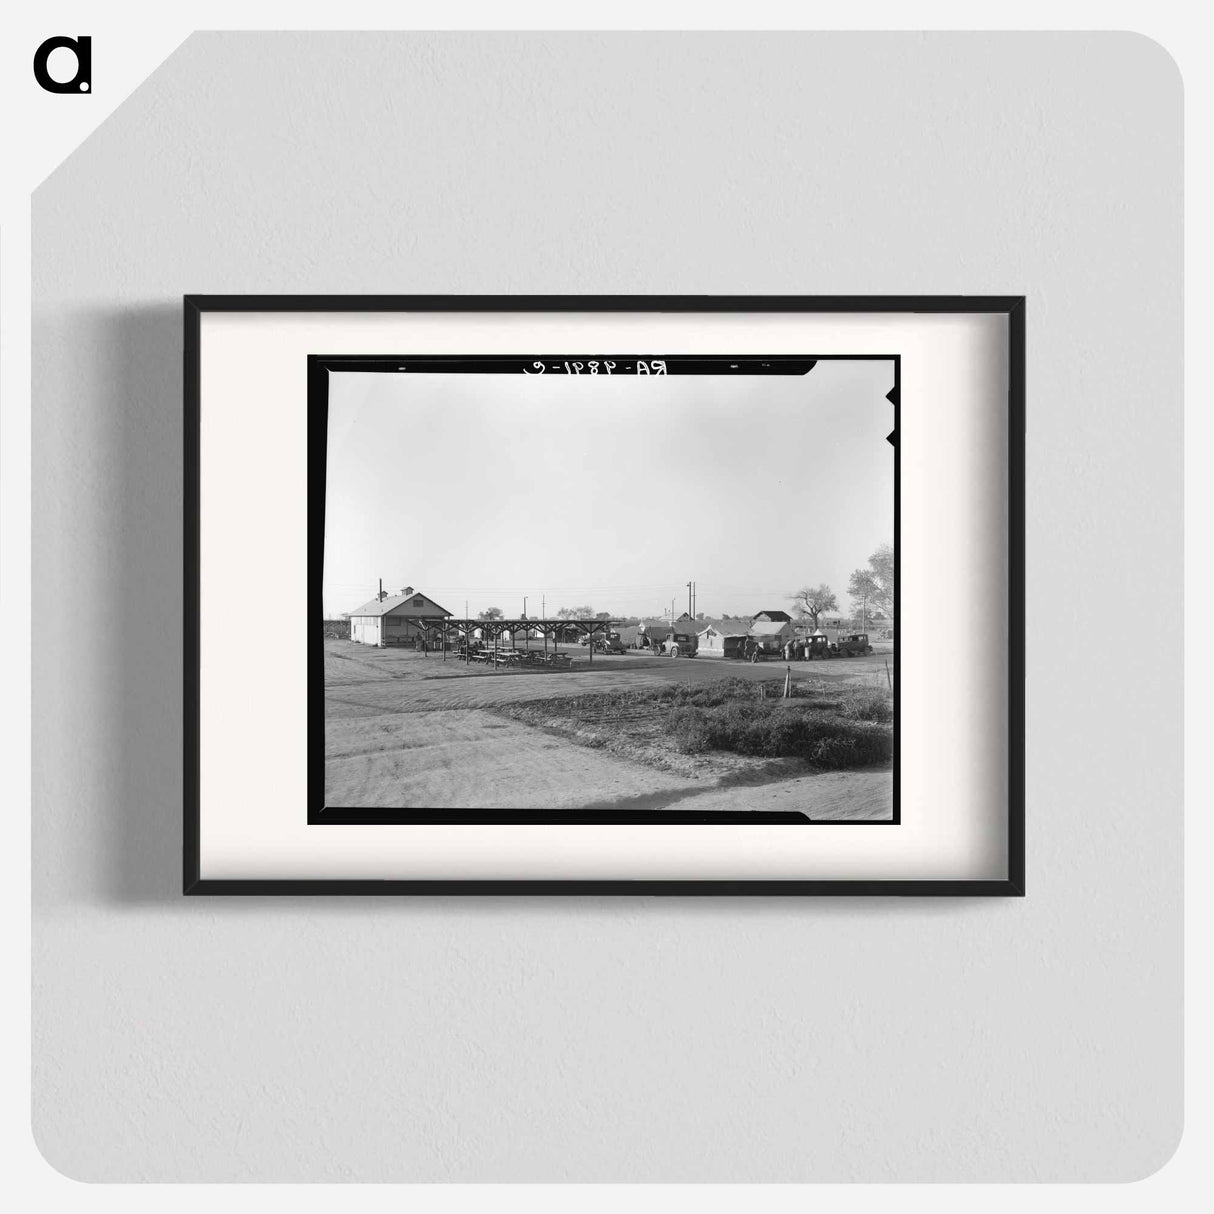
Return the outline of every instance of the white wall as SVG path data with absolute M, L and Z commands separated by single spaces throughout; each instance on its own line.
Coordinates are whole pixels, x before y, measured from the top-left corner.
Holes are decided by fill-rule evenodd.
M 1160 47 L 1132 35 L 408 36 L 197 34 L 34 194 L 34 1133 L 58 1168 L 89 1180 L 1129 1180 L 1160 1166 L 1180 1135 L 1180 691 L 1184 660 L 1175 631 L 1129 652 L 1087 607 L 1117 597 L 1126 568 L 1161 601 L 1181 600 L 1180 79 Z M 180 890 L 181 294 L 185 292 L 1026 292 L 1029 296 L 1029 894 L 1025 900 L 324 899 L 182 901 Z M 79 630 L 65 584 L 88 584 L 91 629 Z
M 351 639 L 364 644 L 376 645 L 380 644 L 382 624 L 379 617 L 355 617 L 351 623 Z

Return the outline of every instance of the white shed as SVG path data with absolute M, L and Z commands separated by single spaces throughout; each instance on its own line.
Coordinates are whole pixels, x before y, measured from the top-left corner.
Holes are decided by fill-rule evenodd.
M 379 647 L 406 645 L 415 645 L 426 633 L 427 625 L 450 617 L 451 613 L 426 596 L 410 587 L 406 587 L 398 594 L 378 597 L 350 612 L 350 640 Z
M 736 627 L 730 629 L 723 623 L 713 623 L 707 625 L 698 635 L 697 655 L 705 657 L 739 657 L 747 635 Z

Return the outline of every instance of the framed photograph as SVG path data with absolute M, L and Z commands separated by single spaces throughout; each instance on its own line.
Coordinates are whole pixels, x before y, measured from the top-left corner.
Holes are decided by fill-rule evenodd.
M 1021 297 L 185 297 L 185 750 L 184 891 L 189 894 L 525 893 L 1023 895 L 1024 301 Z

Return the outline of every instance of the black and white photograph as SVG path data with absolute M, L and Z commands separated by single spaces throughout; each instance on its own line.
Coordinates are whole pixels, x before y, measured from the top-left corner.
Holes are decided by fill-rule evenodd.
M 567 355 L 516 357 L 313 359 L 308 460 L 325 488 L 309 500 L 309 574 L 319 612 L 310 659 L 309 821 L 317 822 L 737 821 L 888 824 L 897 823 L 897 414 L 899 359 L 892 357 Z

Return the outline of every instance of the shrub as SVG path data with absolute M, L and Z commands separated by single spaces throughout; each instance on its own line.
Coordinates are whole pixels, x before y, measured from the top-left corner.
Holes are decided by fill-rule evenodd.
M 640 720 L 661 731 L 679 752 L 691 755 L 716 750 L 766 758 L 797 757 L 825 770 L 887 763 L 892 755 L 892 702 L 885 689 L 794 685 L 794 698 L 781 700 L 784 678 L 758 681 L 730 677 L 690 686 L 676 684 L 530 701 L 510 707 L 509 714 L 529 719 L 552 716 L 579 727 L 579 741 L 604 746 L 609 738 L 626 738 Z
M 671 713 L 666 731 L 679 749 L 690 754 L 715 749 L 762 757 L 799 757 L 825 770 L 887 762 L 892 753 L 892 732 L 882 723 L 850 720 L 804 707 L 781 706 L 778 702 L 750 701 L 706 709 L 686 708 Z
M 848 693 L 840 704 L 840 711 L 843 716 L 851 720 L 884 723 L 892 720 L 893 716 L 892 700 L 887 692 L 877 689 L 858 689 Z
M 711 747 L 704 712 L 695 708 L 680 708 L 671 713 L 667 723 L 667 732 L 674 742 L 677 749 L 684 753 L 701 753 Z

